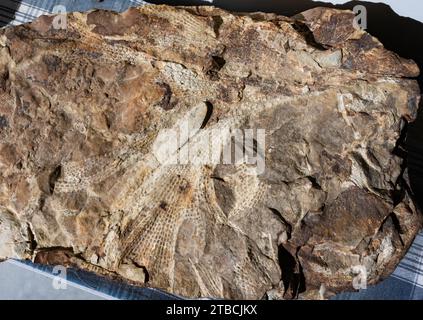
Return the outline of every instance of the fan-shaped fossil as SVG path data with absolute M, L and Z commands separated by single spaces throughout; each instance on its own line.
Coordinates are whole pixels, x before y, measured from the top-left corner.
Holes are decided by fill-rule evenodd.
M 117 13 L 102 11 L 68 14 L 66 29 L 54 29 L 52 17 L 43 16 L 31 24 L 4 29 L 0 33 L 0 258 L 31 259 L 43 263 L 72 265 L 137 284 L 157 287 L 189 297 L 260 298 L 267 294 L 271 298 L 316 298 L 352 288 L 358 267 L 364 269 L 370 285 L 391 273 L 423 222 L 413 203 L 400 157 L 396 156 L 403 127 L 416 116 L 419 94 L 417 83 L 411 79 L 420 73 L 416 65 L 384 49 L 380 42 L 365 32 L 354 28 L 352 12 L 318 8 L 290 18 L 267 14 L 233 14 L 210 7 L 178 8 L 152 5 Z M 224 145 L 212 141 L 230 141 L 235 128 L 254 142 L 247 148 L 235 143 L 234 149 L 251 152 L 264 161 L 264 172 L 253 171 L 251 163 L 180 161 L 183 150 L 197 161 L 206 154 L 220 161 Z M 189 135 L 181 134 L 186 120 Z M 259 130 L 264 130 L 264 139 L 258 139 Z

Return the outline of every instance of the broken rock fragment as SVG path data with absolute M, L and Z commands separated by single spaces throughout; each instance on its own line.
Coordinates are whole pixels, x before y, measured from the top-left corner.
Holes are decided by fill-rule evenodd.
M 422 224 L 422 216 L 415 207 L 398 150 L 406 123 L 415 120 L 419 97 L 418 83 L 411 79 L 420 73 L 415 63 L 386 50 L 380 42 L 364 31 L 354 28 L 352 12 L 321 8 L 313 9 L 291 18 L 268 14 L 235 14 L 211 7 L 177 7 L 149 5 L 119 13 L 104 11 L 68 14 L 66 29 L 54 29 L 51 16 L 44 16 L 29 24 L 3 29 L 0 36 L 0 259 L 14 258 L 77 267 L 131 283 L 159 288 L 187 297 L 216 297 L 234 299 L 286 298 L 326 298 L 335 293 L 356 288 L 358 273 L 364 270 L 368 286 L 389 275 L 406 252 Z M 253 139 L 252 145 L 239 147 L 265 164 L 241 162 L 224 163 L 225 145 L 232 143 L 235 130 Z

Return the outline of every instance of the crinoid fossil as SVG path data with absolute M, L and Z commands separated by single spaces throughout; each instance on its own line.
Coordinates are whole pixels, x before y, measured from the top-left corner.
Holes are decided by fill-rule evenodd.
M 187 297 L 217 297 L 235 299 L 282 298 L 325 298 L 343 290 L 353 289 L 358 270 L 365 270 L 369 285 L 387 276 L 402 258 L 422 224 L 422 217 L 412 202 L 403 160 L 397 154 L 405 124 L 416 117 L 420 88 L 412 78 L 420 73 L 415 63 L 386 50 L 378 40 L 353 25 L 354 13 L 319 7 L 290 18 L 269 14 L 235 14 L 211 7 L 177 7 L 149 5 L 119 13 L 100 11 L 67 14 L 66 29 L 54 29 L 54 16 L 44 16 L 29 24 L 3 29 L 0 34 L 0 258 L 31 259 L 41 263 L 69 265 L 135 284 L 160 288 Z

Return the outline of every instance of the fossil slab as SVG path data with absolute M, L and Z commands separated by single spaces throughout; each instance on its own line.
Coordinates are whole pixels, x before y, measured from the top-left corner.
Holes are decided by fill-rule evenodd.
M 328 298 L 331 294 L 355 288 L 362 269 L 370 285 L 390 274 L 407 250 L 423 221 L 412 200 L 401 156 L 401 131 L 416 117 L 419 95 L 418 83 L 411 79 L 420 73 L 415 63 L 384 49 L 381 43 L 364 31 L 353 28 L 353 12 L 316 8 L 290 18 L 268 14 L 233 14 L 211 7 L 174 7 L 153 5 L 131 9 L 121 14 L 104 11 L 68 14 L 66 29 L 54 29 L 54 17 L 44 16 L 30 24 L 4 29 L 0 34 L 0 258 L 32 259 L 36 262 L 74 266 L 135 284 L 160 288 L 188 297 L 259 298 Z M 226 165 L 221 160 L 236 131 L 251 138 L 254 144 L 229 150 L 229 155 L 249 151 L 264 163 L 264 170 L 244 161 Z M 200 161 L 213 153 L 218 161 Z M 188 123 L 189 136 L 182 135 L 184 123 Z M 181 161 L 183 152 L 190 161 Z

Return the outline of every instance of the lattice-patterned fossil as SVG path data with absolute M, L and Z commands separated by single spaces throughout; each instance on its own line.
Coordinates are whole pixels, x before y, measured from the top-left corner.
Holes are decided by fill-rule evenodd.
M 66 30 L 54 30 L 52 17 L 42 17 L 30 24 L 0 31 L 0 169 L 0 258 L 34 259 L 41 263 L 68 264 L 141 285 L 145 284 L 192 297 L 207 296 L 233 298 L 289 297 L 320 298 L 352 287 L 357 265 L 364 267 L 371 284 L 390 273 L 410 245 L 423 220 L 413 204 L 402 167 L 402 159 L 394 155 L 405 122 L 414 120 L 420 92 L 415 81 L 408 79 L 419 75 L 418 66 L 384 49 L 380 43 L 364 31 L 354 29 L 352 12 L 316 8 L 293 18 L 264 14 L 232 14 L 210 7 L 177 8 L 164 6 L 144 6 L 120 14 L 103 11 L 68 14 Z M 265 129 L 265 144 L 249 148 L 265 157 L 265 172 L 255 175 L 251 174 L 252 165 L 242 163 L 228 164 L 175 163 L 184 148 L 195 147 L 194 158 L 198 160 L 208 151 L 220 157 L 223 149 L 210 148 L 204 141 L 232 141 L 229 129 Z M 166 129 L 180 130 L 180 124 L 188 119 L 192 135 L 189 140 L 179 141 L 180 148 L 159 161 L 155 147 L 168 143 L 159 136 Z

